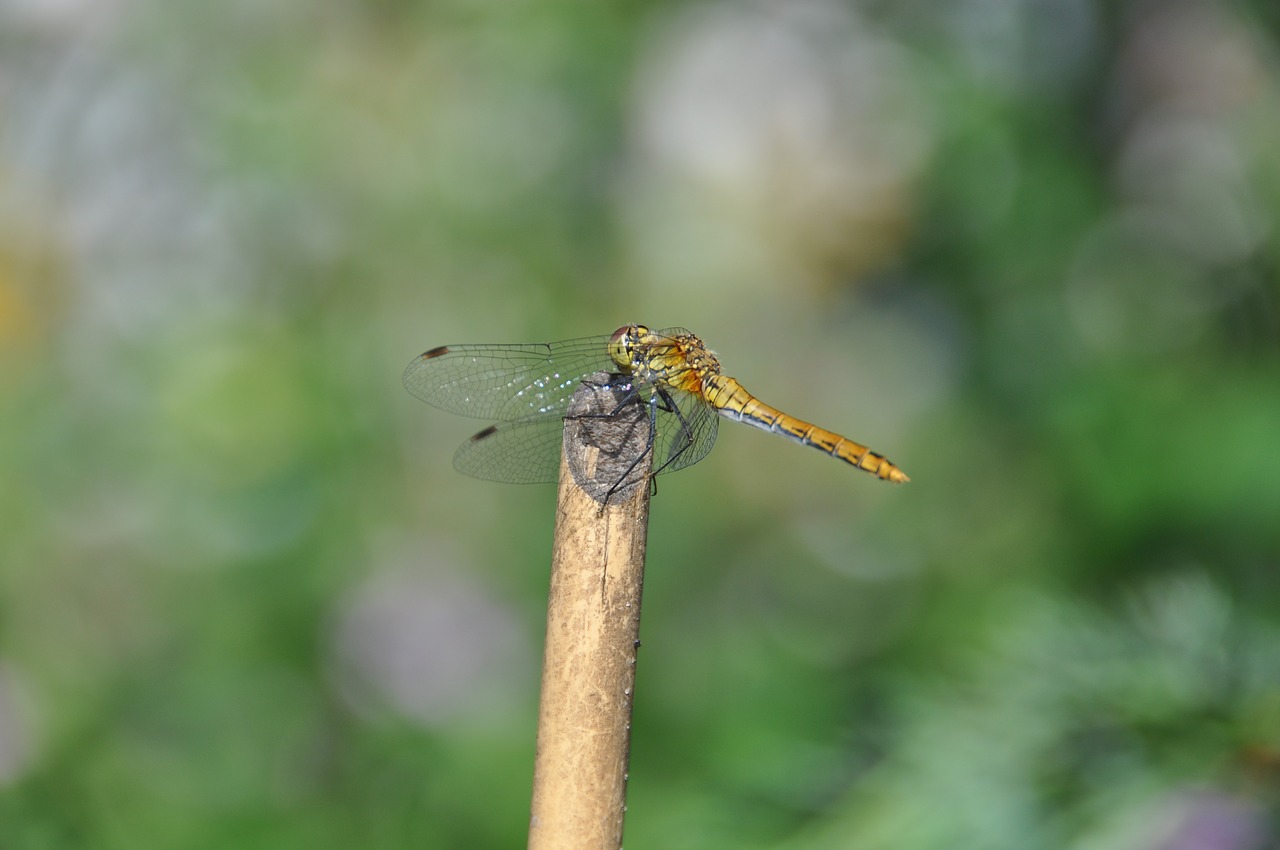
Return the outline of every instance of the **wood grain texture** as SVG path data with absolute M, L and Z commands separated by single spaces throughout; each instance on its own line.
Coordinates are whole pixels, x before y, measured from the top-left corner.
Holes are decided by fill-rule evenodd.
M 552 565 L 529 836 L 530 850 L 616 850 L 621 847 L 629 752 L 632 701 L 639 628 L 650 489 L 647 485 L 651 458 L 643 458 L 638 485 L 617 490 L 603 502 L 579 486 L 567 460 L 562 460 Z M 648 430 L 632 424 L 584 429 L 566 426 L 566 440 L 580 444 L 564 454 L 580 460 L 597 450 L 606 458 L 644 451 Z M 583 446 L 584 439 L 619 438 L 632 444 L 622 452 L 617 445 Z M 577 477 L 594 477 L 580 468 Z M 636 406 L 642 417 L 647 418 L 644 406 Z

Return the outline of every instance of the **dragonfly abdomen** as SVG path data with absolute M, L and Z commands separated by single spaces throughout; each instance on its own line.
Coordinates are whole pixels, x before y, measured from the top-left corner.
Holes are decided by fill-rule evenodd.
M 733 420 L 747 423 L 770 432 L 780 434 L 804 445 L 810 446 L 885 480 L 897 483 L 910 480 L 903 471 L 882 455 L 871 451 L 868 447 L 843 436 L 787 414 L 756 398 L 735 379 L 722 375 L 714 375 L 704 390 L 707 399 L 721 415 Z

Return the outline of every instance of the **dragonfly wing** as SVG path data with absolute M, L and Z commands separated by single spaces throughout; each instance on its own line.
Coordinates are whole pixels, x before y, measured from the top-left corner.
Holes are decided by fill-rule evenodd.
M 554 417 L 536 416 L 520 420 L 494 425 L 478 433 L 457 449 L 454 458 L 454 466 L 458 471 L 475 478 L 510 483 L 538 483 L 555 482 L 558 478 L 564 420 Z
M 574 392 L 583 378 L 598 371 L 612 368 L 607 348 L 610 336 L 597 336 L 545 344 L 444 346 L 424 353 L 410 362 L 403 375 L 403 384 L 411 394 L 432 405 L 454 413 L 479 418 L 513 422 L 533 417 L 562 417 Z
M 512 422 L 500 423 L 483 430 L 459 447 L 454 458 L 454 466 L 458 471 L 475 478 L 512 483 L 532 483 L 555 482 L 558 478 L 564 424 L 561 418 L 539 415 Z M 673 411 L 657 407 L 654 439 L 655 465 L 663 473 L 683 469 L 702 459 L 711 449 L 717 433 L 718 417 L 712 409 L 695 396 L 671 391 L 670 396 L 675 405 Z M 643 401 L 637 398 L 628 403 L 643 405 Z
M 657 415 L 654 463 L 655 468 L 660 474 L 687 468 L 705 457 L 715 442 L 719 419 L 714 410 L 696 395 L 678 391 L 668 391 L 668 395 L 675 406 L 675 410 L 666 410 L 659 404 Z

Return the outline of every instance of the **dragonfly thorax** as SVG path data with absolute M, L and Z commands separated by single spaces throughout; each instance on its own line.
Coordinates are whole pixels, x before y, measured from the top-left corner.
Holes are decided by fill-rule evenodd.
M 630 325 L 617 330 L 610 339 L 609 352 L 611 358 L 620 372 L 633 378 L 639 386 L 662 387 L 702 396 L 705 382 L 712 376 L 721 373 L 717 358 L 691 333 L 674 330 L 654 332 L 644 325 Z

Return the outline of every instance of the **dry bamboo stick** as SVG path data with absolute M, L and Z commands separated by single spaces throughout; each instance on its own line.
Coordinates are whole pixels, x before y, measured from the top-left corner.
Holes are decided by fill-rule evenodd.
M 644 405 L 632 402 L 619 407 L 618 390 L 586 383 L 576 398 L 566 422 L 553 553 L 528 848 L 532 850 L 617 850 L 621 847 L 649 502 L 650 412 Z M 638 456 L 642 461 L 628 470 Z

